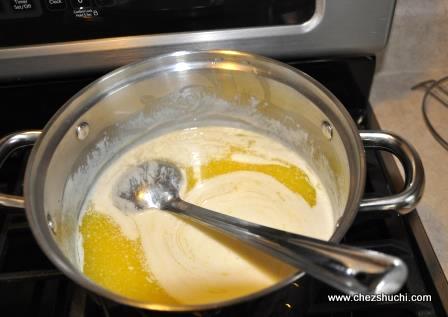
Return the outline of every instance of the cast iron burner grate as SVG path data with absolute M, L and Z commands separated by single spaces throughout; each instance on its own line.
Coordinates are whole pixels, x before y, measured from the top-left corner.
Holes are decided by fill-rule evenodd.
M 337 291 L 311 278 L 295 283 L 271 296 L 264 297 L 252 302 L 217 311 L 191 314 L 181 314 L 176 316 L 276 316 L 297 316 L 300 306 L 295 300 L 303 290 L 301 284 L 307 284 L 310 307 L 305 316 L 339 317 L 374 316 L 437 316 L 438 310 L 437 297 L 427 270 L 403 220 L 397 213 L 373 211 L 360 213 L 344 239 L 344 243 L 363 247 L 396 255 L 402 258 L 407 264 L 410 271 L 409 278 L 401 293 L 418 294 L 432 294 L 432 302 L 417 303 L 383 302 L 328 302 L 328 294 L 339 294 Z M 151 313 L 107 301 L 81 288 L 67 278 L 55 268 L 41 251 L 33 237 L 23 211 L 1 208 L 0 217 L 0 311 L 3 316 L 136 316 L 166 316 L 166 314 Z M 22 182 L 18 181 L 22 179 L 29 151 L 22 151 L 11 156 L 6 163 L 0 175 L 0 189 L 16 194 L 21 194 Z M 367 169 L 368 173 L 365 196 L 377 196 L 390 192 L 386 176 L 383 171 L 381 158 L 377 153 L 368 151 Z

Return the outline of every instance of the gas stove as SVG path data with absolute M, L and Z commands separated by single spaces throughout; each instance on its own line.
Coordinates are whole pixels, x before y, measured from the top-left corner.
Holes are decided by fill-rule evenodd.
M 328 295 L 340 293 L 330 287 L 308 276 L 272 294 L 247 303 L 222 309 L 178 316 L 296 316 L 300 313 L 304 316 L 391 316 L 445 316 L 442 301 L 438 292 L 435 278 L 426 265 L 421 247 L 414 229 L 418 216 L 412 213 L 413 227 L 408 216 L 402 216 L 395 212 L 370 211 L 358 213 L 354 223 L 342 241 L 347 244 L 396 255 L 405 261 L 410 271 L 408 279 L 400 294 L 431 295 L 431 301 L 421 302 L 330 302 Z M 31 233 L 23 210 L 0 208 L 0 313 L 4 316 L 167 316 L 167 313 L 147 312 L 108 301 L 93 294 L 75 284 L 55 268 L 41 251 Z M 0 93 L 3 97 L 4 104 L 8 106 L 8 115 L 0 117 L 0 132 L 2 136 L 13 131 L 28 129 L 41 129 L 55 111 L 71 96 L 100 75 L 96 73 L 81 77 L 52 80 L 36 80 L 23 83 L 8 83 L 0 85 Z M 330 89 L 346 107 L 360 129 L 376 128 L 376 122 L 367 101 L 375 67 L 375 58 L 371 56 L 316 59 L 289 60 L 289 64 L 309 74 Z M 396 166 L 379 152 L 368 150 L 367 155 L 367 179 L 364 197 L 376 197 L 392 193 L 397 189 Z M 15 194 L 21 194 L 24 171 L 30 148 L 17 151 L 8 159 L 0 170 L 0 191 Z M 298 297 L 303 298 L 304 291 L 308 302 L 305 306 L 295 301 Z
M 396 0 L 344 0 L 337 1 L 315 0 L 187 0 L 12 0 L 0 2 L 0 93 L 2 105 L 0 120 L 0 137 L 19 130 L 42 129 L 54 113 L 75 93 L 99 77 L 117 67 L 158 54 L 179 50 L 228 49 L 244 50 L 278 59 L 309 74 L 329 89 L 345 106 L 360 129 L 377 129 L 378 125 L 369 105 L 368 98 L 375 68 L 375 54 L 386 47 Z M 339 294 L 336 290 L 307 276 L 273 294 L 243 304 L 222 309 L 176 316 L 254 316 L 258 317 L 305 316 L 446 316 L 448 308 L 448 284 L 441 270 L 417 213 L 413 212 L 401 217 L 397 212 L 369 211 L 359 213 L 342 242 L 398 256 L 406 262 L 410 272 L 408 280 L 399 294 L 430 295 L 431 301 L 418 302 L 402 301 L 355 302 L 349 301 L 331 302 L 328 296 Z M 77 285 L 56 269 L 41 251 L 30 230 L 23 210 L 0 207 L 0 316 L 165 316 L 170 314 L 144 311 L 112 302 L 93 294 Z M 368 149 L 365 197 L 377 197 L 399 191 L 403 181 L 392 157 Z M 0 169 L 0 192 L 21 195 L 24 171 L 30 149 L 24 148 L 12 154 Z

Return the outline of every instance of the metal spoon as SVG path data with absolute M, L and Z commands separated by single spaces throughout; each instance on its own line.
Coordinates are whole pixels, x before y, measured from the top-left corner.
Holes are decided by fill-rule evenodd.
M 156 208 L 176 213 L 190 218 L 209 227 L 213 228 L 244 242 L 306 272 L 316 278 L 342 291 L 350 294 L 361 293 L 365 294 L 394 293 L 400 290 L 406 280 L 408 271 L 406 265 L 401 259 L 378 252 L 337 244 L 271 228 L 203 208 L 184 201 L 179 197 L 179 190 L 183 181 L 182 174 L 178 168 L 169 162 L 153 160 L 133 168 L 123 176 L 117 185 L 113 194 L 114 204 L 124 212 L 136 212 L 151 208 Z

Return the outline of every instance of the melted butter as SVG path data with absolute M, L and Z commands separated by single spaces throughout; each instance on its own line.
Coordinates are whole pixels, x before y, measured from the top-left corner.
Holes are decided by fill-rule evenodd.
M 240 147 L 231 146 L 224 158 L 220 159 L 213 159 L 202 165 L 198 166 L 190 166 L 186 168 L 186 174 L 187 192 L 194 188 L 196 184 L 204 180 L 210 179 L 217 176 L 233 172 L 242 171 L 249 171 L 263 173 L 271 176 L 294 192 L 299 195 L 313 208 L 316 204 L 316 191 L 306 173 L 298 167 L 284 162 L 281 164 L 258 164 L 239 162 L 232 159 L 232 155 L 240 153 L 245 154 L 251 153 L 248 150 Z
M 145 261 L 140 238 L 134 241 L 127 238 L 123 235 L 118 225 L 108 216 L 90 209 L 84 216 L 80 227 L 80 231 L 83 237 L 84 259 L 83 271 L 86 275 L 99 284 L 108 289 L 126 297 L 147 302 L 155 302 L 159 304 L 174 304 L 177 302 L 172 298 L 159 286 L 155 280 L 145 269 Z
M 317 200 L 317 191 L 321 192 L 321 187 L 313 185 L 314 174 L 307 175 L 308 168 L 300 169 L 301 162 L 290 155 L 289 149 L 253 134 L 230 128 L 221 127 L 198 130 L 186 130 L 161 137 L 135 148 L 112 165 L 100 178 L 81 218 L 79 229 L 82 239 L 84 273 L 97 283 L 114 292 L 135 300 L 160 304 L 202 304 L 231 299 L 261 290 L 292 274 L 294 269 L 253 249 L 216 232 L 188 222 L 170 214 L 158 212 L 135 215 L 123 215 L 107 197 L 124 167 L 137 164 L 141 161 L 166 157 L 184 169 L 186 185 L 182 195 L 189 202 L 237 217 L 283 230 L 299 233 L 326 240 L 332 234 L 331 207 L 322 193 Z M 88 205 L 95 204 L 95 210 Z

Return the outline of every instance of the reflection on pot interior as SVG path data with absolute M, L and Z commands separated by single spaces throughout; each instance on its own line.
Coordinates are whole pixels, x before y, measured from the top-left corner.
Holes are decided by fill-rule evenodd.
M 279 229 L 327 240 L 333 234 L 335 221 L 329 197 L 317 175 L 299 155 L 277 140 L 254 132 L 233 127 L 217 126 L 206 126 L 173 131 L 151 139 L 143 140 L 116 158 L 102 171 L 87 198 L 80 218 L 78 251 L 83 272 L 93 280 L 106 288 L 127 297 L 147 302 L 163 304 L 205 304 L 237 298 L 269 287 L 295 272 L 295 269 L 236 240 L 168 212 L 153 209 L 138 213 L 125 214 L 113 204 L 113 195 L 118 181 L 128 169 L 153 159 L 161 159 L 175 163 L 182 171 L 185 180 L 180 195 L 186 201 L 240 218 Z

